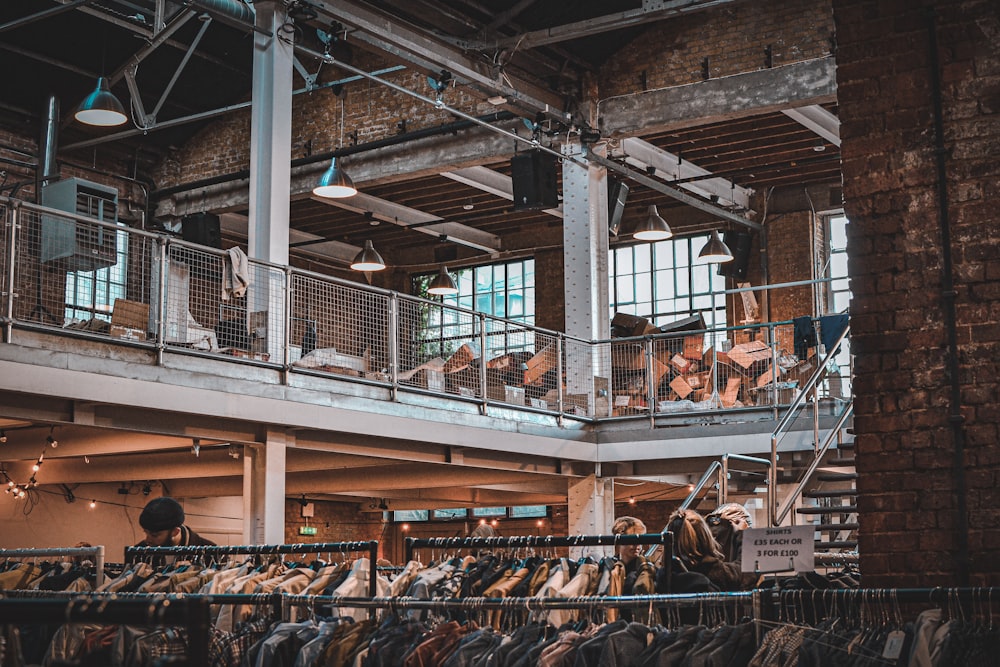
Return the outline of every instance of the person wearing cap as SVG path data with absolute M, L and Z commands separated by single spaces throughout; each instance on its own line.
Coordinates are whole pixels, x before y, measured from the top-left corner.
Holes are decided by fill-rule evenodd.
M 183 508 L 175 499 L 166 496 L 156 498 L 148 502 L 140 515 L 139 520 L 140 525 L 145 534 L 145 538 L 136 546 L 150 546 L 154 547 L 173 546 L 215 546 L 215 543 L 199 535 L 184 524 L 185 516 Z

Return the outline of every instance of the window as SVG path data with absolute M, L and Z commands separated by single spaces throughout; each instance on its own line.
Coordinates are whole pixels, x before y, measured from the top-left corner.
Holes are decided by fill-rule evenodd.
M 467 509 L 461 508 L 422 510 L 397 510 L 392 512 L 392 521 L 397 522 L 426 522 L 431 520 L 444 521 L 462 520 L 469 518 L 509 517 L 513 519 L 526 518 L 545 518 L 548 514 L 548 505 L 536 505 L 534 506 L 487 507 Z
M 701 312 L 708 327 L 717 328 L 726 327 L 725 277 L 717 275 L 717 265 L 694 264 L 693 260 L 710 237 L 706 234 L 689 237 L 618 247 L 611 250 L 609 298 L 612 318 L 615 311 L 645 317 L 656 325 L 663 325 Z
M 454 306 L 530 325 L 535 323 L 535 306 L 534 259 L 526 259 L 503 263 L 460 269 L 451 272 L 459 289 L 458 294 L 439 297 L 444 306 Z M 466 342 L 478 346 L 478 323 L 471 321 L 467 314 L 448 308 L 436 308 L 428 306 L 419 320 L 424 324 L 417 337 L 421 347 L 419 353 L 422 358 L 437 356 L 447 358 Z M 488 321 L 486 359 L 521 350 L 534 351 L 534 338 L 530 333 L 514 338 L 507 336 L 504 323 Z M 427 288 L 436 273 L 414 277 L 414 294 L 434 300 L 439 298 L 427 295 Z
M 826 232 L 828 259 L 824 277 L 831 279 L 827 286 L 825 303 L 826 313 L 847 313 L 851 298 L 848 273 L 847 241 L 846 237 L 849 221 L 842 211 L 824 217 Z M 840 377 L 833 376 L 827 379 L 825 383 L 830 393 L 835 396 L 843 396 L 850 390 L 842 385 L 851 380 L 851 358 L 849 342 L 846 338 L 834 358 L 834 362 L 838 368 Z
M 831 279 L 826 307 L 829 313 L 842 313 L 847 311 L 851 297 L 849 285 L 847 261 L 846 234 L 848 219 L 842 213 L 826 216 L 826 223 L 829 259 L 827 266 L 826 277 Z
M 115 299 L 126 297 L 128 243 L 129 235 L 123 231 L 117 231 L 117 260 L 114 265 L 92 271 L 70 271 L 66 273 L 65 306 L 64 316 L 69 319 L 81 320 L 98 319 L 110 321 Z

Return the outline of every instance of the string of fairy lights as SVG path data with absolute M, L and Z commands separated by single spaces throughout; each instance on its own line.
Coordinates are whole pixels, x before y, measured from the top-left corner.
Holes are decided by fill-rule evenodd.
M 5 469 L 0 469 L 5 485 L 5 492 L 17 499 L 24 499 L 30 490 L 34 489 L 38 486 L 37 475 L 41 468 L 44 462 L 46 448 L 44 446 L 32 467 L 32 473 L 27 482 L 20 483 L 11 478 Z M 58 442 L 54 436 L 54 427 L 52 427 L 46 439 L 46 446 L 53 448 L 58 447 Z M 2 441 L 6 443 L 6 433 L 2 432 Z

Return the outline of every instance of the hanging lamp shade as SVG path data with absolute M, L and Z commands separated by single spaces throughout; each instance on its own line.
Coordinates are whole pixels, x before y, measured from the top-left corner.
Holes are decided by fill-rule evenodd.
M 101 126 L 116 126 L 125 123 L 128 119 L 123 106 L 119 100 L 110 90 L 106 77 L 99 77 L 95 89 L 81 102 L 74 115 L 77 120 L 88 125 Z
M 384 260 L 375 249 L 371 240 L 366 240 L 363 249 L 356 256 L 351 264 L 350 268 L 357 271 L 379 271 L 386 268 Z
M 647 216 L 638 224 L 636 229 L 633 234 L 633 238 L 645 241 L 657 241 L 671 238 L 673 234 L 668 224 L 659 214 L 655 205 L 650 205 Z
M 733 260 L 733 256 L 730 250 L 720 238 L 717 230 L 713 230 L 709 240 L 699 253 L 696 262 L 700 264 L 729 262 Z
M 451 295 L 459 293 L 458 287 L 451 275 L 447 271 L 444 265 L 441 265 L 439 272 L 431 282 L 427 290 L 429 294 L 438 295 Z
M 336 158 L 332 158 L 329 168 L 324 172 L 319 181 L 312 191 L 316 196 L 327 198 L 346 198 L 357 194 L 357 190 L 352 180 L 338 164 Z

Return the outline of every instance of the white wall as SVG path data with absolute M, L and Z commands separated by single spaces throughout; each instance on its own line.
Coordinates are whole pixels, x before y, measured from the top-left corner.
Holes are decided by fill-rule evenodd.
M 119 485 L 97 484 L 83 484 L 72 487 L 75 502 L 69 502 L 60 487 L 42 486 L 31 495 L 32 500 L 14 500 L 9 494 L 0 494 L 0 548 L 32 548 L 71 547 L 81 542 L 105 546 L 105 557 L 107 562 L 122 562 L 125 548 L 138 542 L 144 537 L 137 520 L 145 503 L 159 494 L 161 490 L 156 486 L 150 496 L 141 494 L 141 486 L 133 485 L 130 495 L 118 494 Z M 220 545 L 242 544 L 242 497 L 224 497 L 220 498 L 177 498 L 185 508 L 187 526 Z M 96 507 L 90 508 L 91 499 L 97 501 Z

